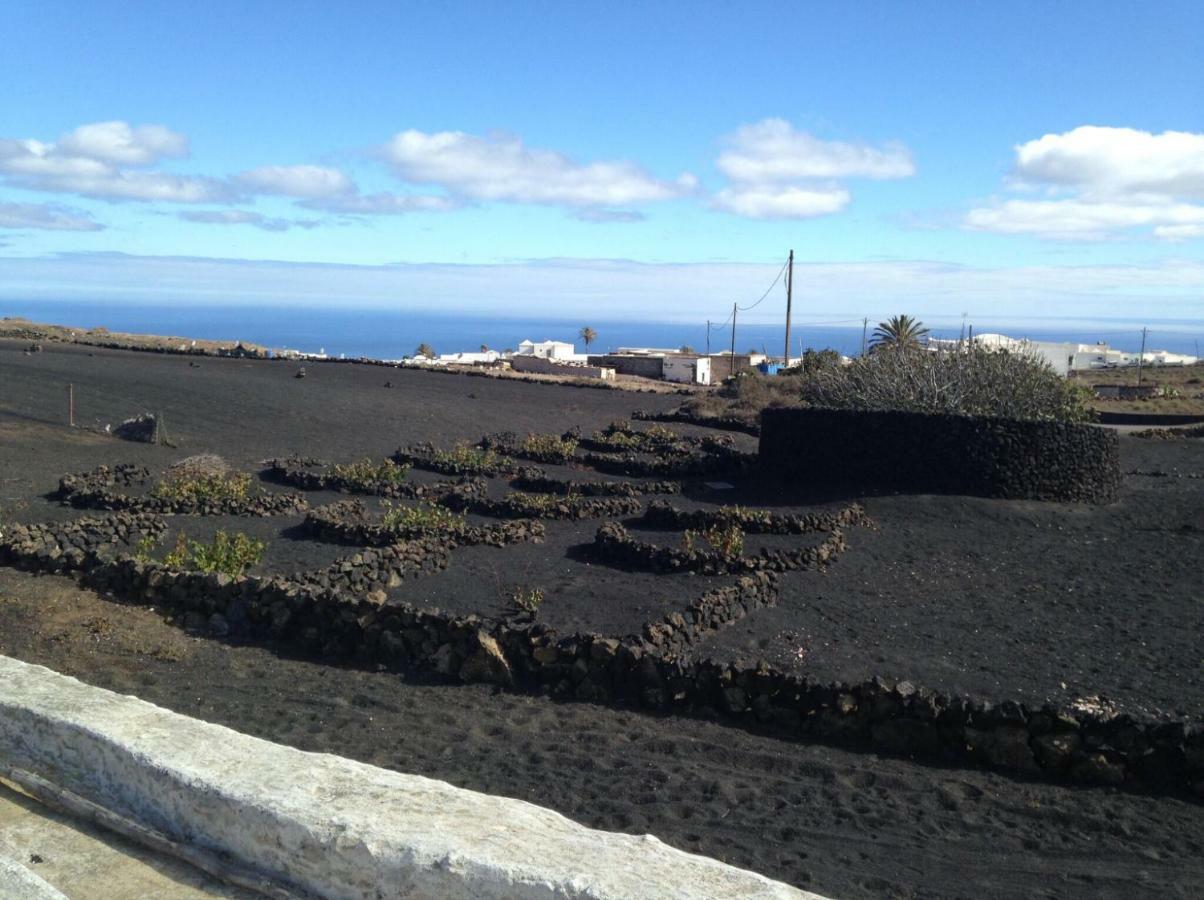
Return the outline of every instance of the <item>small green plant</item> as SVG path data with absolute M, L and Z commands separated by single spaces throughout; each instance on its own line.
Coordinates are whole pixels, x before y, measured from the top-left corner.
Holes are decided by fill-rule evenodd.
M 538 458 L 542 461 L 559 461 L 563 462 L 571 459 L 578 445 L 578 441 L 572 437 L 563 437 L 551 434 L 545 434 L 529 433 L 521 445 L 522 454 Z
M 395 505 L 387 501 L 383 505 L 382 526 L 387 530 L 399 533 L 430 533 L 444 531 L 459 531 L 466 527 L 467 521 L 465 515 L 453 511 L 432 501 L 425 501 L 416 506 Z
M 142 562 L 148 562 L 152 560 L 154 551 L 158 544 L 158 539 L 152 535 L 146 534 L 141 537 L 135 546 L 134 557 Z
M 155 486 L 151 492 L 152 496 L 165 500 L 181 502 L 222 501 L 238 501 L 247 499 L 251 492 L 251 476 L 247 473 L 232 471 L 218 474 L 198 475 L 184 473 L 172 475 Z
M 398 484 L 404 480 L 410 469 L 409 464 L 400 464 L 388 459 L 378 463 L 368 458 L 347 464 L 337 464 L 332 467 L 333 474 L 350 484 L 365 487 L 388 486 Z
M 705 545 L 725 560 L 734 560 L 742 556 L 744 551 L 744 533 L 740 526 L 734 522 L 725 526 L 716 525 L 700 531 L 688 530 L 683 533 L 682 544 L 684 550 L 689 553 L 701 549 Z
M 449 450 L 435 452 L 432 458 L 436 464 L 457 468 L 463 471 L 483 474 L 513 464 L 509 458 L 490 449 L 472 447 L 465 443 L 461 443 Z
M 164 557 L 164 564 L 169 568 L 182 571 L 198 571 L 209 574 L 220 573 L 234 577 L 240 575 L 262 560 L 266 547 L 265 543 L 240 532 L 231 534 L 219 530 L 210 544 L 188 540 L 182 531 L 178 536 L 174 548 Z
M 543 590 L 539 588 L 517 588 L 510 593 L 510 604 L 517 611 L 532 616 L 536 614 L 543 603 L 545 598 Z
M 662 425 L 656 424 L 652 424 L 645 429 L 642 433 L 646 440 L 662 443 L 674 443 L 680 440 L 680 436 L 670 429 Z

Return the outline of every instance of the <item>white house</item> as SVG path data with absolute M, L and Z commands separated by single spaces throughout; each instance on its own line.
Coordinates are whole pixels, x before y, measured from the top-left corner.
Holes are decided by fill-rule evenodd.
M 678 383 L 690 383 L 707 385 L 711 384 L 711 361 L 710 357 L 675 354 L 665 356 L 663 366 L 663 376 L 666 381 Z
M 524 340 L 518 346 L 517 355 L 562 360 L 575 358 L 574 346 L 572 343 L 547 340 L 543 342 L 537 343 L 530 340 Z

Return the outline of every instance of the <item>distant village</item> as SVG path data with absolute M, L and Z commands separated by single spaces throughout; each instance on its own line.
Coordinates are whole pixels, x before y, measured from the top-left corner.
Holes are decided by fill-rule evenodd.
M 573 342 L 550 340 L 538 342 L 524 339 L 515 350 L 498 351 L 484 348 L 477 351 L 433 355 L 417 354 L 395 361 L 403 364 L 430 367 L 466 366 L 505 367 L 517 372 L 612 380 L 623 375 L 682 384 L 711 385 L 740 372 L 755 371 L 770 375 L 799 364 L 797 356 L 787 360 L 762 353 L 700 353 L 689 348 L 620 347 L 606 352 L 578 353 Z M 925 345 L 930 351 L 952 350 L 970 343 L 984 349 L 1033 354 L 1045 360 L 1059 374 L 1067 376 L 1074 372 L 1142 366 L 1156 367 L 1193 365 L 1199 357 L 1154 349 L 1143 352 L 1119 350 L 1103 342 L 1093 344 L 1038 341 L 985 332 L 966 339 L 929 339 Z

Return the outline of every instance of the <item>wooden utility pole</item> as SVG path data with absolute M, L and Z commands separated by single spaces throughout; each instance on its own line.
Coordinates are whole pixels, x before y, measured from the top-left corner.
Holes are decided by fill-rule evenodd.
M 75 427 L 75 414 L 74 393 L 73 384 L 69 382 L 67 391 L 68 399 L 68 409 L 69 427 Z
M 785 343 L 783 365 L 787 367 L 790 365 L 790 339 L 792 304 L 793 251 L 792 248 L 789 253 L 788 262 L 786 286 L 787 301 L 786 310 Z
M 1144 355 L 1148 328 L 1143 327 L 1142 334 L 1141 350 L 1139 356 L 1137 374 L 1137 386 L 1140 387 L 1142 383 L 1142 372 L 1144 361 Z
M 707 320 L 706 327 L 706 354 L 709 358 L 710 354 L 710 344 L 711 322 L 710 320 Z
M 735 372 L 734 370 L 736 325 L 736 320 L 738 307 L 737 303 L 733 303 L 731 341 L 730 355 L 729 360 L 729 377 L 734 376 Z
M 866 354 L 867 344 L 868 317 L 863 318 L 863 331 L 861 345 L 861 355 L 863 356 Z

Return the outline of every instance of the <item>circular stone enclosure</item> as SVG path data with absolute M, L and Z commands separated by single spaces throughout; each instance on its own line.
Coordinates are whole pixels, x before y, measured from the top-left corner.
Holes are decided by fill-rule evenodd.
M 1115 431 L 1093 425 L 908 412 L 776 408 L 763 411 L 759 466 L 766 475 L 784 480 L 825 484 L 839 484 L 901 492 L 962 494 L 997 498 L 1069 501 L 1102 504 L 1116 501 L 1120 485 L 1119 442 Z

